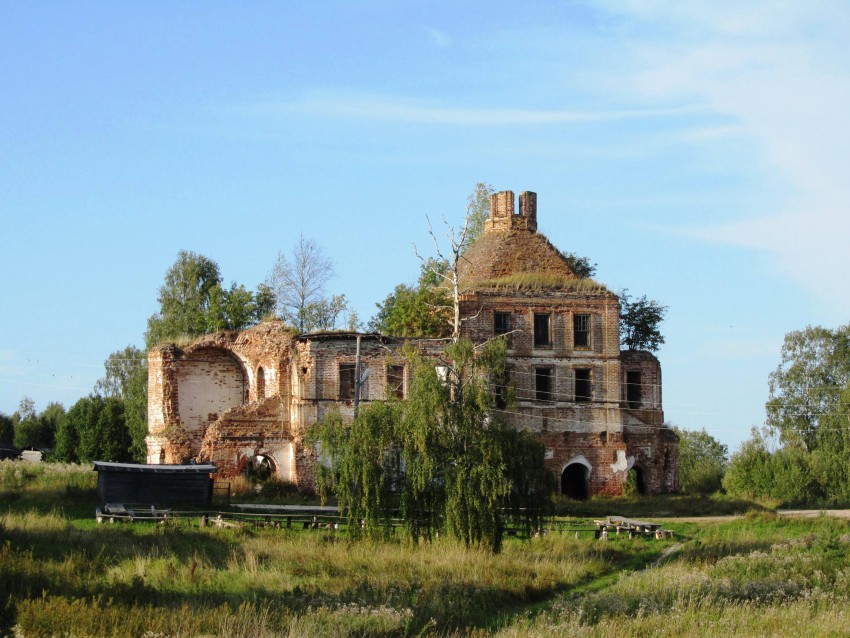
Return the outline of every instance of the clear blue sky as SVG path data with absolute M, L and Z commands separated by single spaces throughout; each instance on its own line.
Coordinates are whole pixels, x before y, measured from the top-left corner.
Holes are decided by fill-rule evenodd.
M 540 229 L 560 248 L 591 257 L 608 287 L 648 295 L 670 306 L 661 351 L 666 417 L 681 427 L 704 428 L 734 449 L 763 418 L 768 373 L 777 365 L 784 333 L 813 323 L 833 327 L 848 322 L 850 255 L 850 4 L 843 2 L 729 2 L 633 1 L 424 3 L 373 0 L 362 2 L 261 3 L 173 2 L 117 3 L 7 3 L 0 16 L 0 187 L 2 306 L 0 313 L 0 411 L 12 413 L 25 395 L 41 410 L 53 399 L 69 407 L 93 388 L 108 354 L 129 344 L 141 345 L 147 317 L 157 310 L 157 288 L 181 248 L 216 259 L 225 279 L 253 288 L 267 277 L 278 252 L 290 250 L 300 232 L 319 241 L 338 266 L 330 292 L 344 292 L 365 319 L 396 283 L 414 280 L 419 266 L 411 245 L 428 246 L 425 217 L 459 220 L 473 185 L 483 179 L 498 190 L 537 191 Z

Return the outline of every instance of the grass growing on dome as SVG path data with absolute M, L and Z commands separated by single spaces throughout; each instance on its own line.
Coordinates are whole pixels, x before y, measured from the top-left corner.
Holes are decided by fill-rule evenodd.
M 610 293 L 609 289 L 602 284 L 590 278 L 567 277 L 557 274 L 542 272 L 524 272 L 515 273 L 499 278 L 478 282 L 477 287 L 493 288 L 497 290 L 527 291 L 538 290 L 552 290 L 597 293 Z

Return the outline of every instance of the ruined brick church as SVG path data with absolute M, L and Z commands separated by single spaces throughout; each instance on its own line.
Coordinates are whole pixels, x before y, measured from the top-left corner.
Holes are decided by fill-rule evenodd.
M 484 233 L 467 252 L 461 266 L 463 333 L 477 343 L 504 333 L 508 341 L 508 375 L 516 396 L 514 404 L 496 407 L 513 427 L 534 431 L 546 447 L 546 463 L 559 480 L 561 492 L 574 498 L 621 493 L 629 471 L 634 470 L 638 489 L 646 494 L 678 491 L 678 437 L 663 422 L 660 364 L 652 353 L 619 349 L 619 298 L 599 283 L 577 277 L 569 262 L 537 229 L 537 200 L 535 192 L 521 192 L 517 211 L 513 191 L 494 193 Z M 356 345 L 359 336 L 362 360 L 372 373 L 360 389 L 360 403 L 406 397 L 409 370 L 401 349 L 411 340 L 425 354 L 439 350 L 440 342 L 341 332 L 296 334 L 278 321 L 267 321 L 246 330 L 220 332 L 200 337 L 184 347 L 165 345 L 149 350 L 147 463 L 184 463 L 194 459 L 216 463 L 220 476 L 231 476 L 259 466 L 306 489 L 314 487 L 317 451 L 303 442 L 304 430 L 331 410 L 338 410 L 345 419 L 353 419 Z

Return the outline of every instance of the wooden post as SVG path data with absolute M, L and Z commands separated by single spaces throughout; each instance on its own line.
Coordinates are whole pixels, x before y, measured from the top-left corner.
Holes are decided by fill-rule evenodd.
M 359 334 L 356 339 L 356 356 L 355 369 L 354 392 L 354 418 L 356 419 L 358 415 L 360 399 L 361 381 L 361 337 Z

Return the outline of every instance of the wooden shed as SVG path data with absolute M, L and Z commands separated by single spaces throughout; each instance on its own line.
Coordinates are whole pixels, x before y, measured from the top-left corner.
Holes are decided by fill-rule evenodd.
M 211 503 L 213 488 L 212 474 L 218 470 L 214 464 L 194 465 L 141 464 L 136 464 L 95 461 L 94 468 L 98 473 L 98 493 L 102 503 L 183 505 L 206 506 Z

